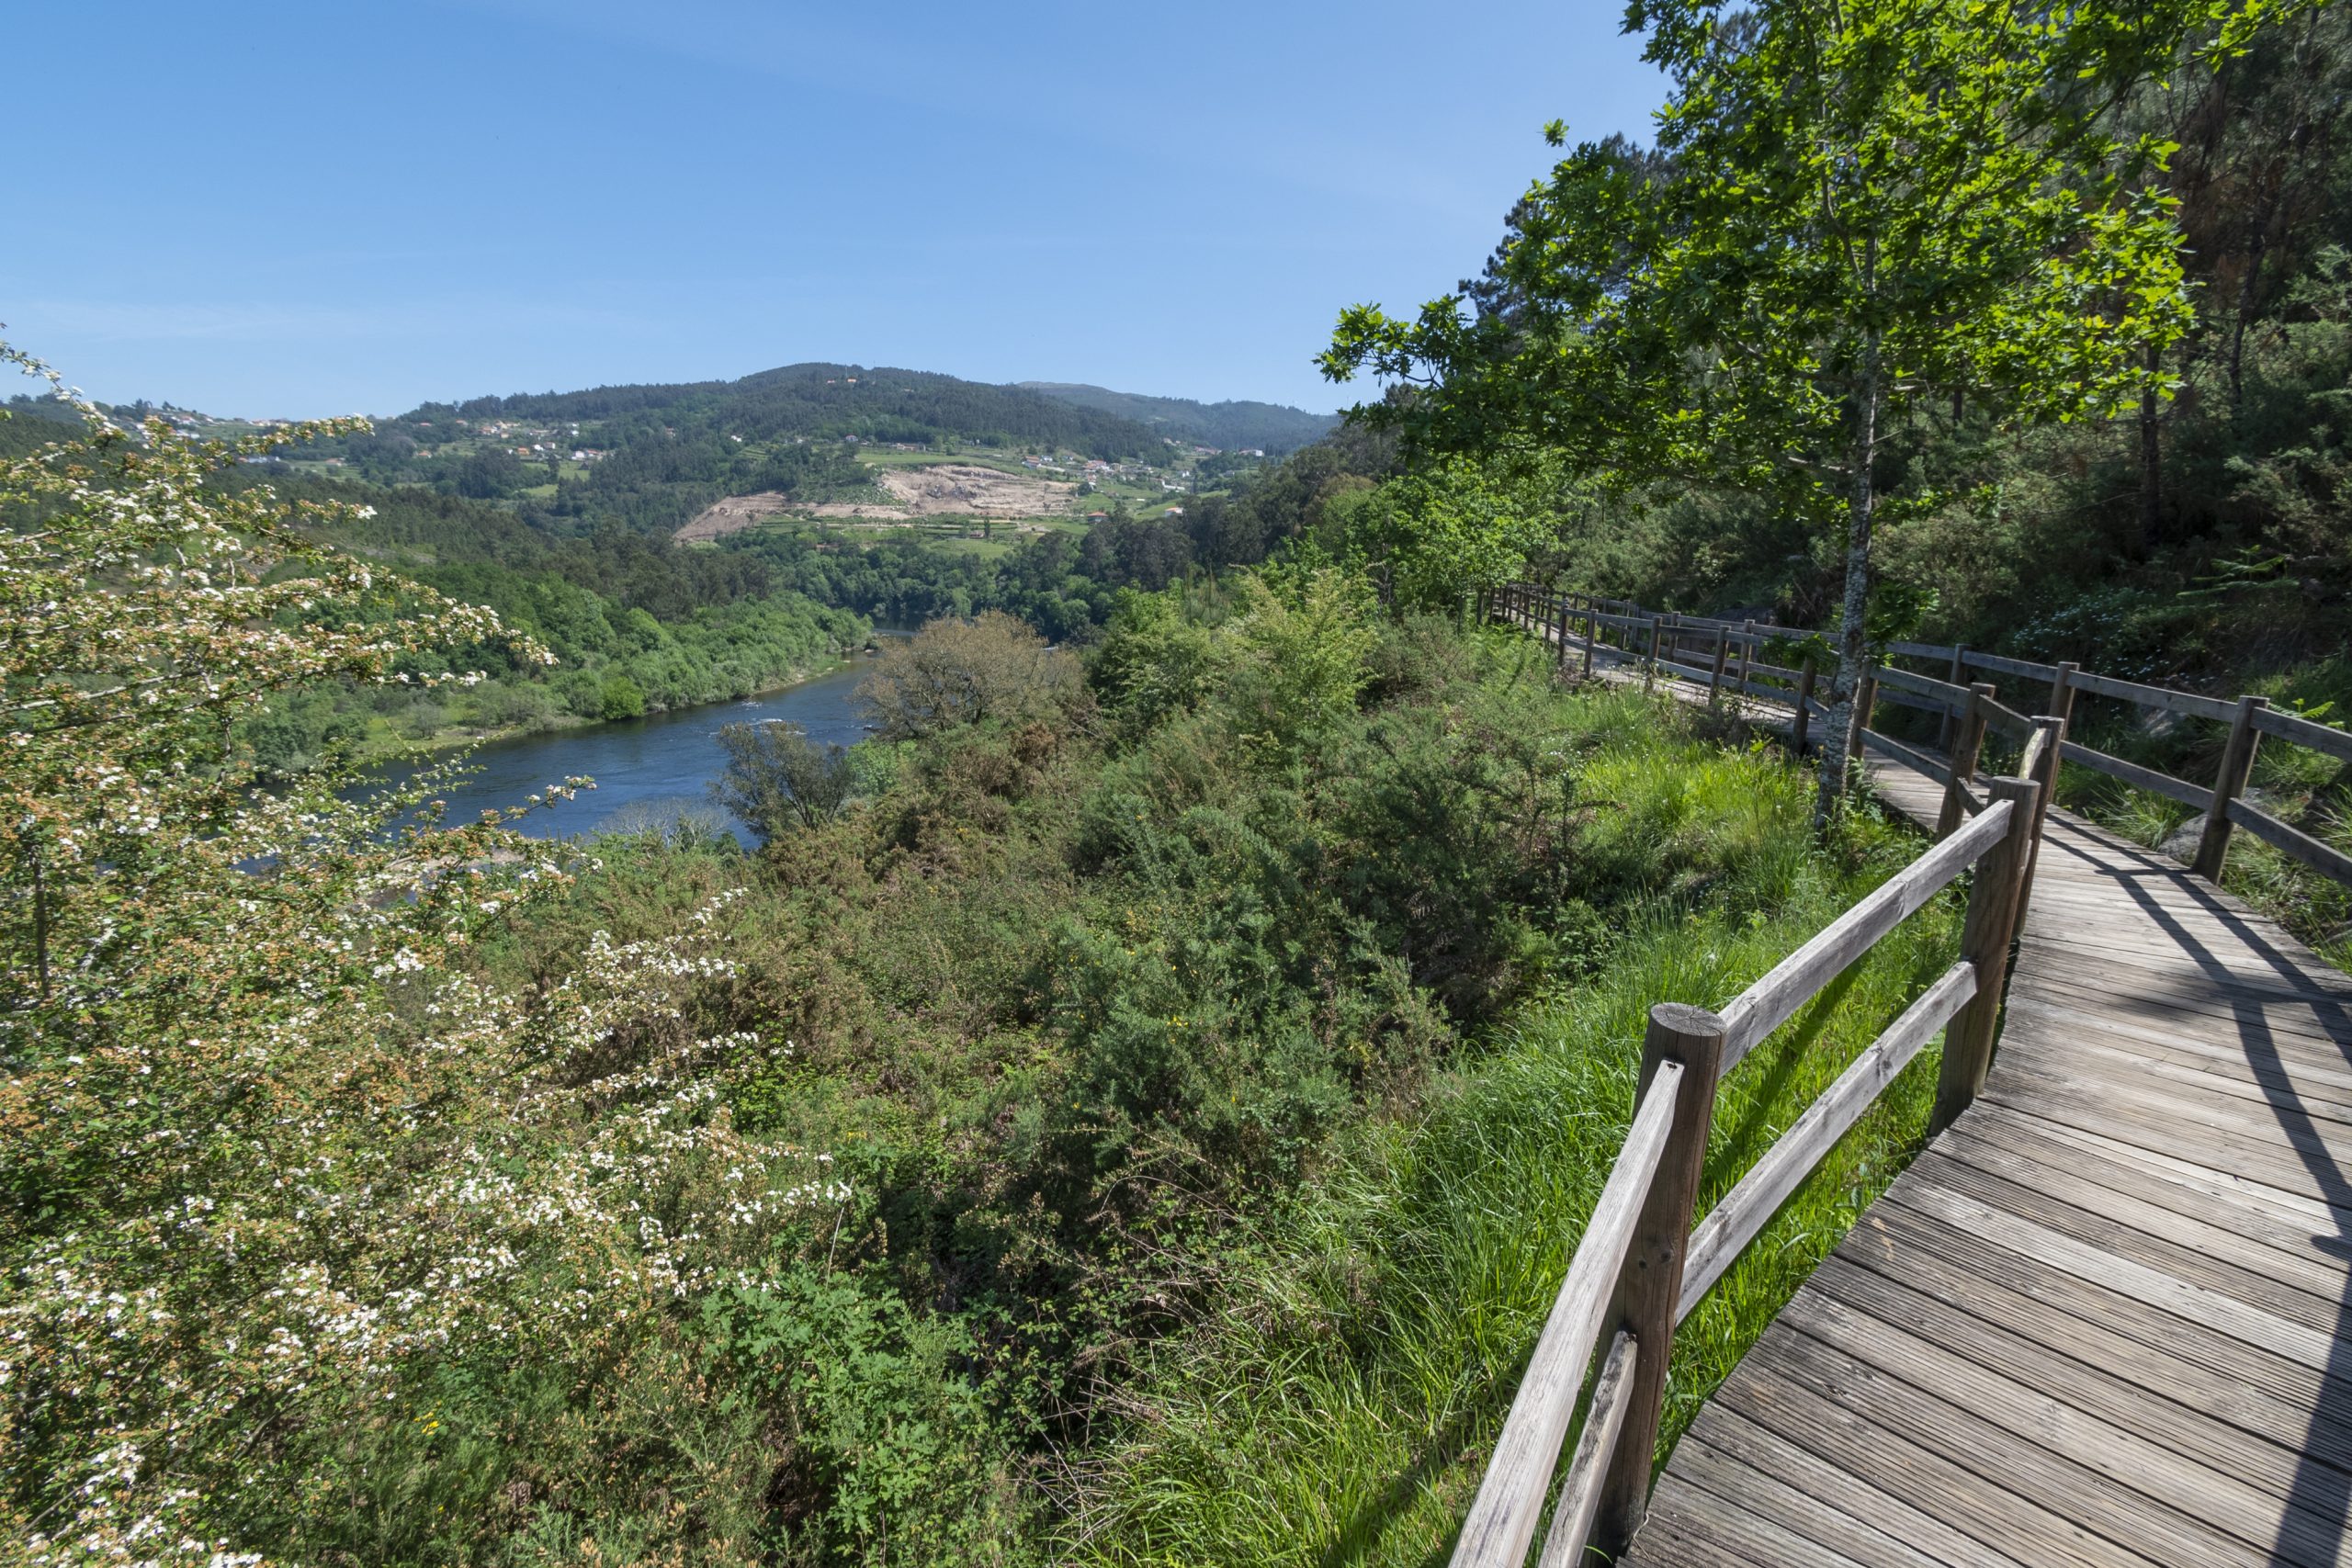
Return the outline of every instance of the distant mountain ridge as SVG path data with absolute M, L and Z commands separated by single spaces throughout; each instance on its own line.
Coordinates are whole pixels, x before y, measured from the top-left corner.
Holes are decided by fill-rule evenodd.
M 1276 456 L 1307 446 L 1328 434 L 1339 423 L 1337 414 L 1319 414 L 1290 406 L 1244 400 L 1203 403 L 1198 400 L 1120 392 L 1091 384 L 1028 381 L 1012 384 L 1015 388 L 1137 423 L 1166 435 L 1226 450 L 1257 448 Z

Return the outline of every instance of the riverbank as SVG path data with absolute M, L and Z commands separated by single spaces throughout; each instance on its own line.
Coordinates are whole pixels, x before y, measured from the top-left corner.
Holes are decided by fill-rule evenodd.
M 871 643 L 859 650 L 840 653 L 816 665 L 795 668 L 781 679 L 757 686 L 741 696 L 673 707 L 650 705 L 642 716 L 612 719 L 557 712 L 535 715 L 528 722 L 487 728 L 470 723 L 448 723 L 423 739 L 401 735 L 389 717 L 372 716 L 353 754 L 363 766 L 377 767 L 477 746 L 538 739 L 680 715 L 765 698 L 871 660 L 875 651 Z M 876 632 L 876 637 L 902 634 Z
M 435 792 L 448 804 L 448 820 L 467 820 L 483 809 L 512 809 L 567 778 L 588 776 L 595 785 L 571 800 L 549 800 L 517 824 L 528 835 L 552 837 L 673 824 L 682 818 L 751 842 L 750 829 L 716 806 L 708 788 L 727 766 L 718 731 L 728 723 L 781 720 L 797 725 L 820 743 L 850 746 L 865 737 L 865 726 L 854 705 L 854 692 L 875 661 L 870 655 L 854 654 L 814 674 L 749 697 L 674 709 L 633 719 L 590 721 L 482 741 L 464 759 L 464 783 Z M 387 760 L 373 784 L 391 784 L 447 761 L 446 753 L 417 754 Z

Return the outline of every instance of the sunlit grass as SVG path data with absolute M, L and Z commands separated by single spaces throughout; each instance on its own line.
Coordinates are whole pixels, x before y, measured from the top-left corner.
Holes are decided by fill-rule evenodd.
M 1767 752 L 1702 745 L 1636 696 L 1584 701 L 1570 718 L 1579 799 L 1595 813 L 1584 852 L 1590 880 L 1641 890 L 1614 903 L 1624 934 L 1591 977 L 1524 1010 L 1413 1119 L 1374 1123 L 1340 1148 L 1317 1179 L 1259 1226 L 1216 1319 L 1170 1342 L 1132 1390 L 1132 1434 L 1082 1485 L 1070 1543 L 1081 1556 L 1111 1563 L 1419 1564 L 1442 1556 L 1628 1122 L 1646 1009 L 1661 999 L 1721 1005 L 1921 847 L 1917 839 L 1866 814 L 1828 851 L 1812 847 L 1806 778 Z M 1666 1444 L 1907 1156 L 1923 1130 L 1935 1073 L 1931 1050 L 1886 1095 L 1677 1335 Z M 1720 1093 L 1702 1203 L 1713 1203 L 1956 951 L 1958 899 L 1947 894 L 1738 1066 Z

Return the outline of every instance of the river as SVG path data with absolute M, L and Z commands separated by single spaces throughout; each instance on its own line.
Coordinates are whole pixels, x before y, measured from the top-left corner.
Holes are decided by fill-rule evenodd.
M 707 784 L 722 772 L 726 759 L 716 736 L 723 724 L 779 718 L 803 726 L 813 739 L 847 746 L 864 738 L 865 728 L 849 700 L 874 660 L 854 655 L 848 666 L 752 699 L 705 705 L 630 721 L 600 724 L 485 743 L 468 761 L 476 772 L 459 787 L 446 793 L 448 823 L 469 822 L 483 808 L 520 807 L 533 794 L 572 775 L 590 775 L 597 787 L 532 812 L 515 825 L 520 831 L 542 839 L 575 835 L 635 819 L 635 825 L 682 810 L 724 815 L 709 799 Z M 739 840 L 752 841 L 747 827 L 729 818 Z

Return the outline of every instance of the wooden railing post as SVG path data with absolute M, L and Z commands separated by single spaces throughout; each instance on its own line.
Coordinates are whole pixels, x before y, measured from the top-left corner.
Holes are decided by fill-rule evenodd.
M 1708 700 L 1710 707 L 1715 706 L 1727 667 L 1730 644 L 1728 628 L 1719 626 L 1713 628 L 1714 649 L 1709 675 Z
M 2045 712 L 2060 720 L 2063 730 L 2071 728 L 2071 712 L 2077 693 L 2072 680 L 2079 669 L 2079 664 L 2069 661 L 2062 661 L 2056 665 L 2056 672 L 2052 680 L 2051 695 Z
M 1557 649 L 1555 670 L 1564 671 L 1567 665 L 1570 647 L 1569 633 L 1571 612 L 1574 596 L 1563 591 L 1557 597 L 1556 632 Z
M 1599 612 L 1588 599 L 1584 611 L 1584 639 L 1582 667 L 1582 674 L 1589 679 L 1593 674 L 1596 645 L 1600 631 L 1598 617 Z
M 2225 747 L 2196 856 L 2191 866 L 2193 874 L 2218 885 L 2222 881 L 2233 826 L 2227 814 L 2228 805 L 2245 791 L 2261 735 L 2254 727 L 2255 712 L 2267 705 L 2267 698 L 2248 694 L 2240 699 Z
M 1950 755 L 1951 770 L 1935 834 L 1939 840 L 1953 832 L 1967 818 L 1968 785 L 1975 774 L 1986 725 L 1983 705 L 1993 698 L 1996 687 L 1986 682 L 1973 682 L 1969 689 L 1970 694 L 1960 718 L 1957 738 Z
M 1663 1002 L 1650 1010 L 1635 1105 L 1664 1061 L 1681 1063 L 1682 1082 L 1663 1156 L 1652 1181 L 1605 1321 L 1631 1336 L 1639 1348 L 1622 1432 L 1601 1484 L 1592 1543 L 1610 1558 L 1621 1554 L 1641 1522 L 1645 1507 L 1661 1418 L 1673 1331 L 1727 1029 L 1722 1017 L 1695 1006 Z
M 2012 778 L 1988 780 L 1988 802 L 2009 801 L 2012 811 L 2006 834 L 1977 862 L 1964 921 L 1961 955 L 1976 968 L 1976 993 L 1947 1026 L 1936 1100 L 1929 1128 L 1930 1136 L 1951 1125 L 1980 1092 L 1988 1069 L 2005 989 L 2009 946 L 2018 919 L 2024 872 L 2030 861 L 2038 791 L 2032 781 Z
M 2029 851 L 2018 896 L 2020 921 L 2030 900 L 2033 879 L 2049 812 L 2052 807 L 2061 762 L 2061 749 L 2066 728 L 2064 721 L 2055 715 L 2043 715 L 2033 720 L 2042 744 L 2029 777 L 2037 788 Z
M 1649 659 L 1645 670 L 1644 689 L 1645 693 L 1651 691 L 1657 666 L 1662 631 L 1662 618 L 1653 615 L 1650 618 L 1650 643 Z
M 1756 622 L 1751 618 L 1743 623 L 1737 675 L 1735 688 L 1736 708 L 1744 704 L 1751 680 Z
M 1966 683 L 1965 645 L 1956 645 L 1950 664 L 1947 681 L 1950 684 L 1958 685 Z M 1948 753 L 1951 750 L 1954 739 L 1954 716 L 1948 709 L 1939 721 L 1937 746 Z
M 1797 694 L 1796 707 L 1792 731 L 1792 750 L 1800 759 L 1805 751 L 1810 726 L 1810 707 L 1817 679 L 1817 664 L 1814 656 L 1808 653 L 1804 660 Z

